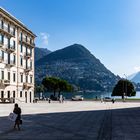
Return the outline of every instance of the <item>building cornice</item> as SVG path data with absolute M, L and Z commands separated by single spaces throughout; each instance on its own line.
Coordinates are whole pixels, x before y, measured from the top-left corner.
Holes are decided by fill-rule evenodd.
M 15 24 L 17 27 L 19 27 L 31 35 L 30 35 L 34 37 L 37 37 L 33 32 L 27 28 L 22 22 L 17 19 L 12 15 L 4 9 L 2 7 L 0 7 L 0 13 L 4 14 L 2 16 L 4 16 L 4 18 L 6 18 Z M 5 16 L 7 16 L 5 17 Z M 9 18 L 9 19 L 8 18 Z

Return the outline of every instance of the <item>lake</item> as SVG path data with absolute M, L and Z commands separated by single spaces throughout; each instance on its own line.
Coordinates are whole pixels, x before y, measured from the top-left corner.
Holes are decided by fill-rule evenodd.
M 62 94 L 66 99 L 70 99 L 75 95 L 84 95 L 82 96 L 86 99 L 91 99 L 96 98 L 96 96 L 99 98 L 103 97 L 101 98 L 106 97 L 111 97 L 111 92 L 75 92 L 73 93 L 62 93 Z M 130 97 L 126 97 L 129 98 L 140 98 L 140 91 L 137 91 L 136 94 L 136 96 Z M 54 93 L 45 92 L 47 93 L 43 93 L 43 97 L 47 97 L 46 98 L 50 97 L 51 93 L 52 94 Z M 118 96 L 116 97 L 113 98 L 122 98 Z M 38 95 L 39 97 L 39 94 Z

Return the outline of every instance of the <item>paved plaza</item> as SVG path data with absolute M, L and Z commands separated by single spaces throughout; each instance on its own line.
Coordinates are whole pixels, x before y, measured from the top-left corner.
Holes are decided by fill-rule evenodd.
M 18 105 L 22 108 L 22 114 L 23 124 L 21 127 L 21 131 L 13 130 L 13 122 L 9 121 L 7 116 L 13 109 L 14 104 L 0 104 L 0 140 L 9 139 L 9 140 L 13 139 L 22 140 L 34 139 L 53 140 L 140 140 L 140 103 L 136 103 L 120 102 L 113 104 L 110 102 L 104 103 L 92 101 L 83 101 L 77 102 L 73 101 L 67 101 L 63 103 L 54 102 L 50 104 L 47 102 L 42 103 L 26 104 L 22 103 Z

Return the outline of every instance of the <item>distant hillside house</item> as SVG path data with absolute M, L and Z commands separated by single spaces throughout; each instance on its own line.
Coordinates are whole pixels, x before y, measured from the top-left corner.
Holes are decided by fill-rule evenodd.
M 24 102 L 28 103 L 33 101 L 34 95 L 34 46 L 35 48 L 34 40 L 36 36 L 36 35 L 31 32 L 25 25 L 5 10 L 2 8 L 0 8 L 0 102 L 8 101 L 12 98 L 17 102 Z

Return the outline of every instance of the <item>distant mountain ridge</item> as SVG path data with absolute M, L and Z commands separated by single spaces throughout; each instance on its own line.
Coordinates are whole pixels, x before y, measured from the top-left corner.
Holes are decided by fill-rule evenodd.
M 134 77 L 136 77 L 134 76 L 138 73 L 134 73 L 130 75 L 126 78 L 129 80 L 130 80 Z
M 52 76 L 59 77 L 66 80 L 72 84 L 84 90 L 92 90 L 99 91 L 112 90 L 113 87 L 120 78 L 119 76 L 116 76 L 110 71 L 101 63 L 99 59 L 98 59 L 93 55 L 83 46 L 79 44 L 74 44 L 72 45 L 64 48 L 48 54 L 37 61 L 36 62 L 36 72 L 35 70 L 36 76 L 36 83 L 40 83 L 42 79 L 39 77 Z
M 76 59 L 86 59 L 84 58 L 92 59 L 94 57 L 94 60 L 96 60 L 96 59 L 90 52 L 81 45 L 77 44 L 75 44 L 70 46 L 69 46 L 65 48 L 58 50 L 55 51 L 51 53 L 46 56 L 42 57 L 39 61 L 38 60 L 36 64 L 38 65 L 39 63 L 39 65 L 42 64 L 42 65 L 46 63 L 46 61 L 42 61 L 44 60 L 48 60 L 47 62 L 54 61 L 61 61 L 73 59 L 75 60 Z
M 139 83 L 140 83 L 140 71 L 138 72 L 133 74 L 129 76 L 128 75 L 128 79 L 132 81 L 132 82 Z
M 52 52 L 46 48 L 43 48 L 35 47 L 35 61 L 37 61 L 45 56 L 50 53 Z

